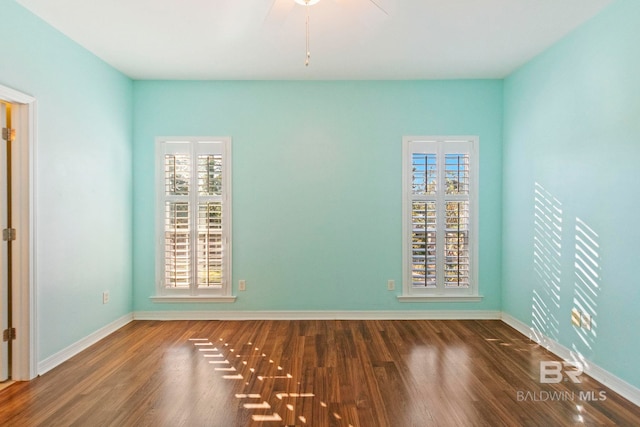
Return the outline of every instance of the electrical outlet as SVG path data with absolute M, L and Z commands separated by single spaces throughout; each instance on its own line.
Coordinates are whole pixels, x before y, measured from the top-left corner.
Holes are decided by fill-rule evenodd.
M 388 280 L 387 287 L 388 291 L 389 289 L 390 291 L 395 289 L 395 281 L 393 280 Z
M 581 313 L 577 308 L 573 308 L 571 312 L 571 321 L 574 326 L 576 326 L 580 327 L 581 325 Z
M 591 330 L 591 316 L 587 313 L 582 313 L 581 324 L 582 322 L 582 327 L 588 330 Z
M 107 304 L 109 302 L 110 296 L 108 291 L 104 291 L 102 295 L 102 300 L 103 304 Z
M 244 280 L 239 280 L 238 285 L 238 290 L 241 291 L 245 291 L 246 289 L 246 281 Z

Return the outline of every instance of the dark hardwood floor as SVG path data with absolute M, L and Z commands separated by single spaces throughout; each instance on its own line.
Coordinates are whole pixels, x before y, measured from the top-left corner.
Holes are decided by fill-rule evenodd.
M 604 425 L 640 426 L 640 409 L 586 375 L 580 375 L 581 383 L 562 381 L 556 384 L 540 384 L 540 361 L 555 361 L 559 359 L 500 321 L 302 321 L 134 321 L 45 375 L 28 382 L 18 382 L 0 392 L 0 426 L 364 426 L 543 426 Z

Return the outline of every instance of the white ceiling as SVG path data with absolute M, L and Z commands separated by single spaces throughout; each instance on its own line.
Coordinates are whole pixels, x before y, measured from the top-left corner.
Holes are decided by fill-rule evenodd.
M 403 79 L 502 78 L 594 15 L 613 0 L 322 0 L 310 8 L 310 39 L 311 65 L 304 67 L 306 8 L 290 0 L 16 0 L 21 4 L 78 43 L 130 77 L 140 79 Z

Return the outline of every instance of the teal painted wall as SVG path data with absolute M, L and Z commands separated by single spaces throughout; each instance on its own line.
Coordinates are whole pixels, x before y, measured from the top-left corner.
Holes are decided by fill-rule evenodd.
M 640 155 L 640 31 L 640 1 L 620 0 L 505 80 L 503 255 L 503 310 L 521 320 L 542 330 L 545 334 L 635 386 L 640 388 L 640 375 L 635 356 L 640 350 L 640 343 L 632 337 L 640 327 L 637 259 L 640 234 L 635 218 L 640 207 L 638 186 L 638 159 Z M 578 305 L 592 315 L 594 326 L 590 332 L 570 325 L 570 310 Z
M 38 356 L 40 361 L 74 343 L 132 310 L 131 212 L 132 204 L 131 142 L 132 122 L 132 82 L 128 79 L 12 1 L 0 0 L 0 14 L 3 24 L 0 48 L 0 84 L 27 93 L 37 99 L 37 176 L 35 200 L 37 223 L 36 255 Z M 102 292 L 106 290 L 110 291 L 111 301 L 106 305 L 102 305 Z
M 502 81 L 323 82 L 187 82 L 139 81 L 134 84 L 134 309 L 142 311 L 179 310 L 396 310 L 437 309 L 499 310 L 501 293 Z M 480 136 L 480 291 L 485 297 L 482 303 L 433 304 L 399 303 L 396 298 L 401 288 L 401 147 L 402 135 L 472 134 Z M 231 136 L 233 155 L 233 283 L 237 301 L 232 304 L 153 304 L 148 298 L 155 294 L 154 138 L 168 136 L 196 135 Z M 398 285 L 394 293 L 386 290 L 387 279 L 394 279 Z M 237 292 L 237 280 L 247 280 L 247 292 Z

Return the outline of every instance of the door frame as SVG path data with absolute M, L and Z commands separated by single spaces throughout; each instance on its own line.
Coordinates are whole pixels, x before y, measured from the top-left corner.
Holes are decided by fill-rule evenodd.
M 13 343 L 11 379 L 20 381 L 33 379 L 37 374 L 37 337 L 36 246 L 36 206 L 35 202 L 36 186 L 35 172 L 36 168 L 36 147 L 37 135 L 36 116 L 37 102 L 34 97 L 10 88 L 0 85 L 0 100 L 12 104 L 12 126 L 16 131 L 16 137 L 12 152 L 12 169 L 13 175 L 12 186 L 13 198 L 12 203 L 13 207 L 12 224 L 16 231 L 16 238 L 13 242 L 13 258 L 12 262 L 13 280 L 12 296 L 13 312 L 12 321 L 16 331 L 16 338 Z

